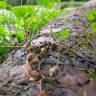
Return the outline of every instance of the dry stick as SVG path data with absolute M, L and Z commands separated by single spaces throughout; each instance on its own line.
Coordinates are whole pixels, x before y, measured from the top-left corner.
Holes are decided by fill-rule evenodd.
M 39 62 L 38 71 L 40 71 L 41 67 L 41 63 L 43 62 Z
M 40 96 L 42 96 L 42 78 L 40 81 Z
M 57 63 L 56 67 L 58 68 L 60 74 L 59 63 L 59 58 L 60 60 L 59 56 L 60 58 L 59 54 L 60 56 L 59 52 L 60 54 L 60 49 L 58 49 L 58 54 Z
M 24 48 L 24 46 L 8 46 L 0 45 L 0 48 Z

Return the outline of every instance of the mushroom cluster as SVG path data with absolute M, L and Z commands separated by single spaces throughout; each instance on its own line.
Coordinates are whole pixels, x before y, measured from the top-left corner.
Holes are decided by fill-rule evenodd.
M 18 84 L 28 84 L 29 81 L 33 81 L 37 80 L 39 76 L 39 72 L 35 69 L 34 70 L 34 66 L 39 64 L 39 60 L 37 56 L 36 57 L 33 53 L 29 53 L 26 58 L 26 63 L 22 65 L 18 66 L 15 67 L 11 69 L 11 72 L 10 70 L 12 80 Z

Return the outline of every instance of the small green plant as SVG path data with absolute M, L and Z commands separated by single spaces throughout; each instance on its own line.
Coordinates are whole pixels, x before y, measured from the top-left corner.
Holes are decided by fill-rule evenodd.
M 13 10 L 14 15 L 15 14 L 17 18 L 23 18 L 21 17 L 25 18 L 29 17 L 29 15 L 33 14 L 35 11 L 35 7 L 29 6 L 17 6 L 19 7 L 14 7 Z M 28 15 L 28 16 L 27 17 L 27 15 Z
M 2 46 L 12 46 L 21 42 L 24 40 L 24 31 L 23 26 L 22 26 L 18 24 L 18 20 L 14 14 L 10 11 L 8 11 L 4 9 L 2 10 L 0 10 L 0 14 L 1 12 L 0 17 L 0 57 L 2 57 L 6 55 L 10 50 L 10 48 L 5 48 Z M 15 33 L 15 38 L 14 36 Z
M 96 20 L 96 10 L 94 10 L 92 11 L 87 14 L 87 18 L 89 21 L 93 21 Z
M 34 6 L 18 6 L 20 7 L 15 7 L 13 10 L 14 13 L 18 19 L 19 20 L 19 24 L 22 24 L 20 23 L 22 20 L 22 22 L 24 29 L 29 31 L 30 33 L 35 35 L 36 32 L 42 29 L 43 26 L 48 23 L 48 21 L 52 20 L 52 19 L 57 17 L 58 16 L 63 14 L 67 12 L 66 11 L 60 12 L 59 10 L 47 8 L 42 7 L 38 6 L 40 7 L 36 6 L 38 7 Z M 54 14 L 53 16 L 53 12 L 54 10 Z
M 62 41 L 66 39 L 68 36 L 69 38 L 70 33 L 69 29 L 65 29 L 61 32 L 54 32 L 53 35 L 55 40 L 59 40 L 58 39 Z
M 24 30 L 23 26 L 18 23 L 19 21 L 14 14 L 10 11 L 8 11 L 4 9 L 5 10 L 0 10 L 1 14 L 0 15 L 0 25 L 4 26 L 5 30 L 6 28 L 6 33 L 10 34 L 8 33 L 10 33 L 11 36 L 16 33 L 16 34 L 21 33 L 23 32 L 24 34 Z M 25 40 L 20 38 L 22 36 L 16 35 L 18 39 L 19 36 L 20 40 Z M 2 30 L 2 32 L 3 32 L 3 31 Z M 2 36 L 2 35 L 1 34 L 1 36 Z
M 93 29 L 91 30 L 96 31 L 96 22 L 90 24 L 90 29 Z
M 0 45 L 4 45 L 9 44 L 9 40 L 8 35 L 10 34 L 8 34 L 3 26 L 0 26 Z M 10 49 L 6 48 L 8 49 L 2 47 L 1 49 L 0 47 L 0 56 L 1 56 L 5 55 L 8 51 Z
M 6 6 L 7 11 L 8 10 L 12 10 L 12 5 L 8 4 Z
M 31 38 L 45 26 L 45 24 L 46 24 L 51 20 L 52 20 L 58 16 L 62 15 L 63 14 L 69 13 L 69 11 L 60 11 L 54 8 L 51 8 L 51 7 L 53 3 L 54 2 L 50 0 L 48 7 L 46 5 L 46 9 L 44 6 L 18 6 L 12 8 L 12 10 L 10 5 L 6 5 L 6 6 L 1 8 L 0 13 L 0 55 L 3 54 L 8 53 L 8 52 L 10 48 L 5 48 L 1 46 L 12 46 L 17 45 L 25 40 L 26 32 L 30 33 L 28 35 L 29 40 Z M 69 30 L 65 29 L 64 32 L 61 32 L 60 39 L 63 40 L 68 36 L 68 31 Z M 46 2 L 46 0 L 42 0 L 42 2 Z M 2 6 L 1 2 L 0 3 Z
M 94 10 L 90 12 L 87 14 L 87 20 L 88 18 L 90 25 L 89 23 L 89 28 L 94 31 L 96 31 L 96 10 Z

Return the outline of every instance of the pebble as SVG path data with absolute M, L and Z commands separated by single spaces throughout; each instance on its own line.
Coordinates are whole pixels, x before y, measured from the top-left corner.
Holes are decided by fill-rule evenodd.
M 26 54 L 23 52 L 25 51 L 19 50 L 15 53 L 15 57 L 18 58 L 22 57 Z
M 55 57 L 51 56 L 47 58 L 46 57 L 45 63 L 48 64 L 57 64 L 57 59 Z

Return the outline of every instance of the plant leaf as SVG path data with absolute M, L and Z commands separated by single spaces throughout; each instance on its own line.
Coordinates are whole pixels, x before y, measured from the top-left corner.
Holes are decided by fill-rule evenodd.
M 68 29 L 64 29 L 63 33 L 62 31 L 60 35 L 60 40 L 64 40 L 66 38 L 70 35 L 70 33 Z

